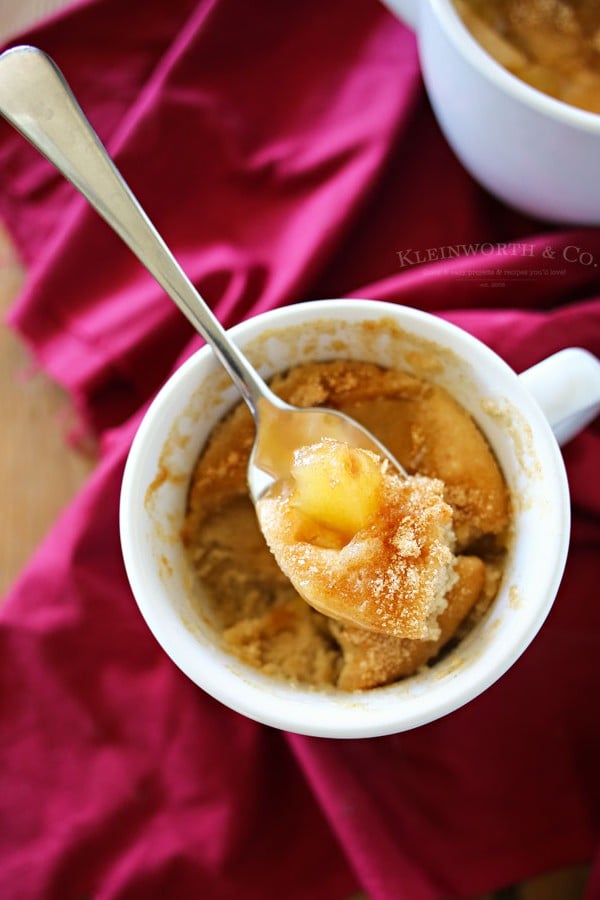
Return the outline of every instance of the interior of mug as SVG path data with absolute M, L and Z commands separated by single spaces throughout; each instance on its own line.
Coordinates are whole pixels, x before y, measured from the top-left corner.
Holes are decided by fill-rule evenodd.
M 123 484 L 121 518 L 123 552 L 133 592 L 151 631 L 175 663 L 200 687 L 235 710 L 272 726 L 319 736 L 360 737 L 405 730 L 443 715 L 480 693 L 510 666 L 534 636 L 551 606 L 564 563 L 569 524 L 563 463 L 542 413 L 523 394 L 518 378 L 497 357 L 463 332 L 432 316 L 386 304 L 350 300 L 319 302 L 278 310 L 242 324 L 231 332 L 265 377 L 302 362 L 340 358 L 362 359 L 439 381 L 469 410 L 492 444 L 513 498 L 513 538 L 503 581 L 491 609 L 471 633 L 438 663 L 392 685 L 358 693 L 298 686 L 268 677 L 240 661 L 223 648 L 207 609 L 202 608 L 202 585 L 195 584 L 180 538 L 191 472 L 202 447 L 215 424 L 239 398 L 234 388 L 207 348 L 185 363 L 164 387 L 142 423 L 129 458 Z
M 471 33 L 462 20 L 452 0 L 430 0 L 431 9 L 441 24 L 447 36 L 456 47 L 483 77 L 493 82 L 504 91 L 525 105 L 545 116 L 568 125 L 593 134 L 600 134 L 600 115 L 577 107 L 556 98 L 539 90 L 512 73 L 487 52 Z

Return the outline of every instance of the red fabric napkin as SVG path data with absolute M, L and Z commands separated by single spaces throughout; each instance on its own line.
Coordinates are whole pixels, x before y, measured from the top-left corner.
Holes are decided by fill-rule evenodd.
M 202 693 L 174 667 L 146 630 L 128 587 L 118 544 L 117 507 L 123 463 L 144 406 L 175 364 L 200 343 L 181 315 L 104 224 L 37 153 L 3 123 L 0 127 L 0 208 L 29 268 L 28 283 L 10 318 L 48 373 L 69 388 L 86 427 L 101 437 L 101 459 L 92 479 L 55 526 L 0 608 L 0 810 L 0 896 L 8 898 L 175 898 L 342 898 L 361 887 L 373 900 L 428 900 L 473 894 L 569 863 L 592 859 L 599 845 L 600 666 L 598 422 L 565 448 L 574 512 L 572 545 L 564 582 L 548 622 L 530 648 L 500 683 L 450 717 L 408 733 L 372 740 L 339 742 L 282 734 L 239 717 Z M 439 312 L 483 339 L 519 371 L 561 347 L 580 344 L 600 356 L 600 229 L 564 229 L 528 219 L 502 206 L 475 184 L 452 155 L 434 122 L 421 85 L 414 39 L 376 0 L 288 3 L 195 0 L 92 0 L 26 36 L 54 56 L 141 201 L 225 326 L 267 308 L 311 298 L 351 295 L 385 299 Z M 600 897 L 600 870 L 589 882 L 588 897 Z

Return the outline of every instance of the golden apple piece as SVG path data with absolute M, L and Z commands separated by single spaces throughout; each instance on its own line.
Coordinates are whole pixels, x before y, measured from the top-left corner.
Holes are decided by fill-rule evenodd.
M 370 451 L 354 448 L 342 442 L 331 439 L 324 439 L 318 443 L 309 445 L 296 451 L 291 469 L 296 488 L 291 503 L 309 518 L 350 538 L 370 523 L 376 516 L 381 504 L 384 464 L 381 458 Z

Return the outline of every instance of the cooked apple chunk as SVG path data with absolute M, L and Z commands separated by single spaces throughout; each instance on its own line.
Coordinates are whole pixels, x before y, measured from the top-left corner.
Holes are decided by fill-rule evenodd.
M 317 443 L 301 448 L 295 453 L 291 471 L 295 484 L 295 492 L 292 499 L 293 504 L 309 518 L 350 538 L 371 522 L 377 514 L 380 507 L 385 465 L 379 457 L 373 453 L 351 447 L 347 444 L 329 439 L 324 439 Z
M 445 607 L 447 593 L 455 580 L 451 507 L 443 499 L 444 485 L 440 480 L 421 476 L 402 477 L 372 452 L 349 447 L 341 441 L 325 440 L 297 451 L 290 477 L 278 481 L 257 504 L 259 523 L 278 564 L 307 603 L 326 615 L 376 632 L 407 638 L 434 640 L 439 636 L 438 617 Z

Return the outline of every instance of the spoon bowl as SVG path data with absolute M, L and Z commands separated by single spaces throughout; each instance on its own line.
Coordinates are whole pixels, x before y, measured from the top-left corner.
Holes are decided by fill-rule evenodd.
M 377 453 L 381 458 L 386 459 L 404 475 L 404 469 L 383 444 L 366 429 L 349 416 L 339 411 L 327 408 L 310 407 L 302 408 L 285 403 L 274 396 L 274 402 L 258 402 L 258 425 L 248 467 L 248 485 L 251 498 L 255 504 L 275 480 L 286 478 L 289 474 L 295 450 L 328 438 Z
M 326 437 L 376 452 L 404 474 L 400 464 L 374 436 L 348 416 L 334 410 L 297 408 L 280 400 L 271 390 L 235 344 L 185 274 L 115 166 L 75 98 L 64 77 L 51 59 L 37 47 L 19 46 L 0 54 L 0 114 L 65 176 L 119 235 L 212 348 L 250 408 L 256 424 L 256 439 L 249 463 L 248 482 L 251 497 L 255 503 L 272 482 L 289 474 L 294 450 Z

